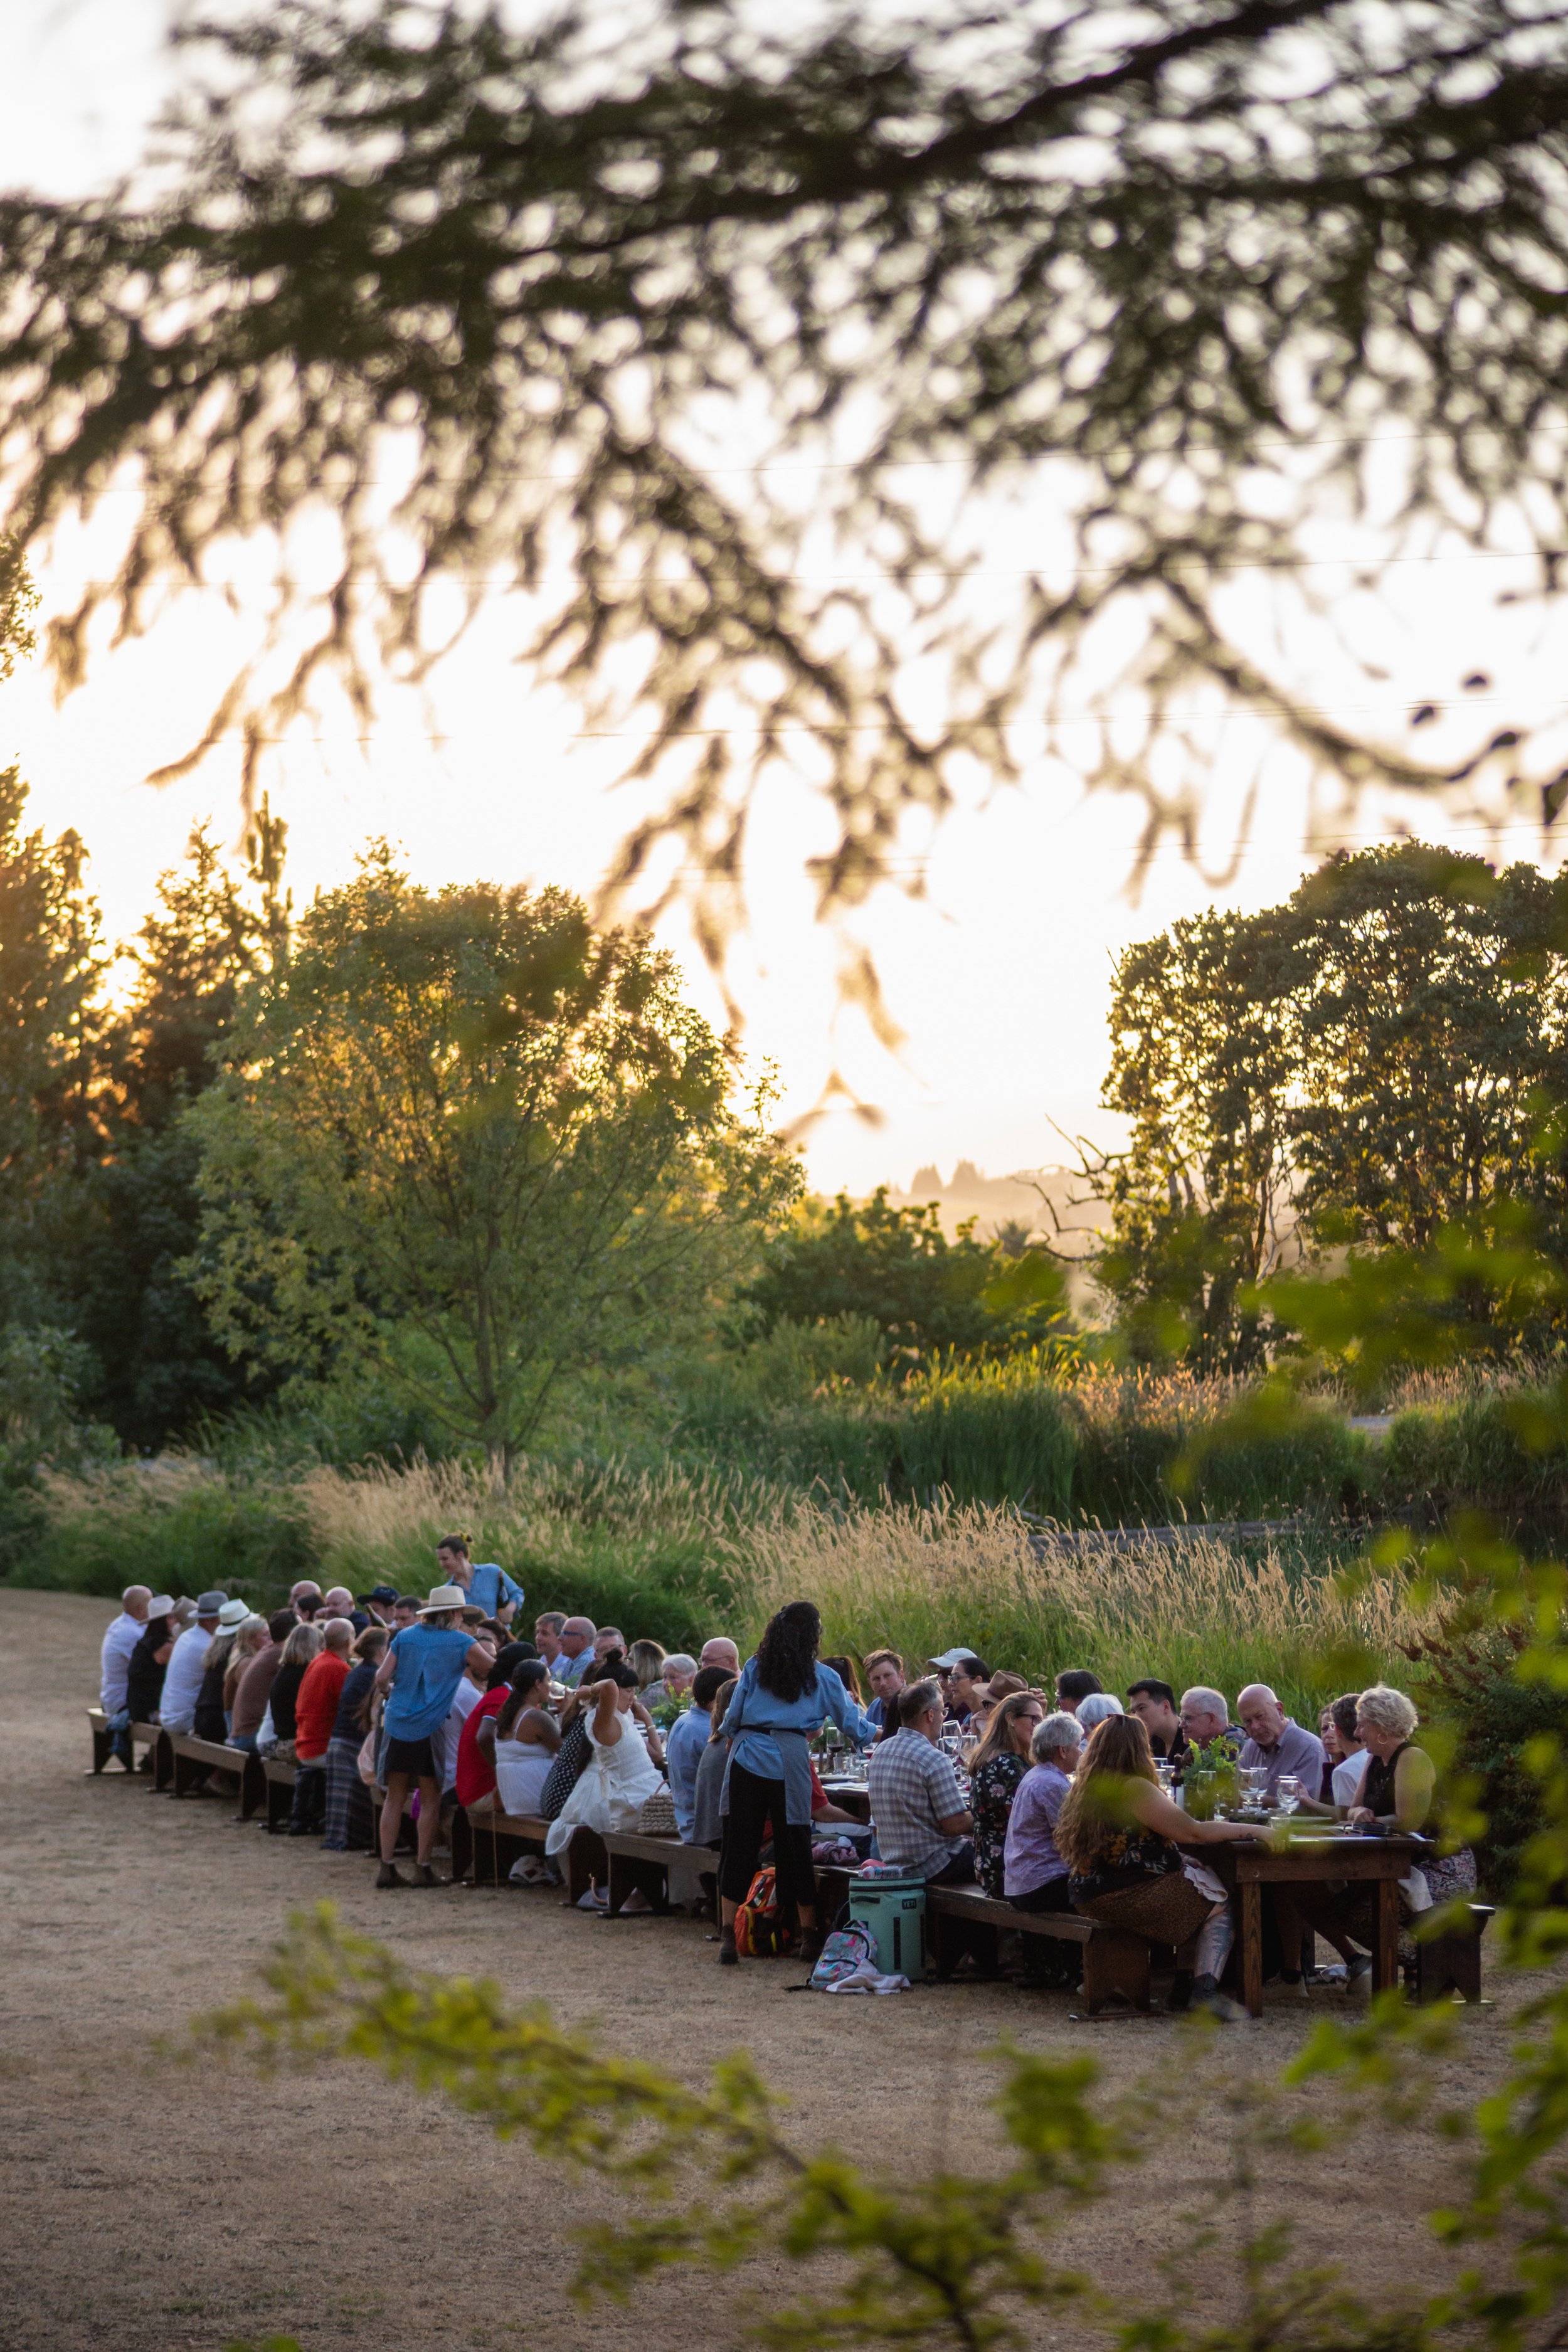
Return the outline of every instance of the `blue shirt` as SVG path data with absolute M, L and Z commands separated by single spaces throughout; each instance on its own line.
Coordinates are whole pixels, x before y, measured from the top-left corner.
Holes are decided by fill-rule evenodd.
M 447 1720 L 473 1639 L 466 1630 L 432 1628 L 421 1623 L 400 1630 L 393 1638 L 389 1653 L 395 1662 L 394 1679 L 384 1708 L 383 1726 L 389 1737 L 408 1741 L 427 1737 Z
M 596 1663 L 592 1643 L 574 1659 L 566 1659 L 563 1654 L 557 1662 L 554 1677 L 565 1686 L 573 1687 L 580 1684 L 585 1672 Z
M 768 1733 L 771 1727 L 801 1732 L 808 1738 L 816 1735 L 829 1717 L 860 1745 L 870 1745 L 877 1729 L 860 1709 L 834 1669 L 818 1664 L 816 1685 L 798 1699 L 785 1700 L 763 1687 L 758 1679 L 757 1661 L 753 1656 L 743 1668 L 721 1728 L 722 1735 L 734 1742 L 731 1760 L 759 1778 L 784 1780 L 784 1763 L 778 1747 Z
M 497 1616 L 501 1606 L 510 1601 L 520 1606 L 524 1599 L 523 1590 L 497 1563 L 472 1564 L 468 1590 L 469 1602 L 481 1608 L 487 1616 Z
M 665 1740 L 668 1778 L 681 1840 L 692 1843 L 695 1811 L 697 1774 L 703 1752 L 711 1738 L 711 1724 L 709 1715 L 694 1706 L 684 1711 L 671 1727 Z

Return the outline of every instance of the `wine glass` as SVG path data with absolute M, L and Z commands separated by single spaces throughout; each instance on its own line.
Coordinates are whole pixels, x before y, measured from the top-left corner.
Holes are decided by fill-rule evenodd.
M 1279 1780 L 1277 1790 L 1278 1803 L 1281 1811 L 1289 1818 L 1296 1813 L 1301 1798 L 1301 1785 L 1299 1776 L 1284 1775 Z

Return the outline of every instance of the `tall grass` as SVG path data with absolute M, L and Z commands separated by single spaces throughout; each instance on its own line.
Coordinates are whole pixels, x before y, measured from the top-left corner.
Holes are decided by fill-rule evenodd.
M 1290 1711 L 1310 1720 L 1323 1698 L 1321 1658 L 1355 1655 L 1372 1672 L 1409 1674 L 1399 1645 L 1423 1623 L 1400 1584 L 1384 1580 L 1353 1595 L 1305 1550 L 1270 1549 L 1252 1559 L 1201 1536 L 1128 1552 L 1090 1540 L 1076 1549 L 1038 1555 L 1016 1518 L 995 1507 L 887 1507 L 837 1512 L 806 1505 L 722 1538 L 737 1629 L 753 1640 L 773 1608 L 805 1593 L 823 1611 L 826 1650 L 888 1644 L 916 1664 L 955 1643 L 970 1643 L 991 1665 L 1025 1673 L 1045 1684 L 1065 1666 L 1090 1667 L 1111 1690 L 1150 1673 L 1181 1687 L 1211 1682 L 1232 1697 L 1250 1680 L 1270 1682 Z

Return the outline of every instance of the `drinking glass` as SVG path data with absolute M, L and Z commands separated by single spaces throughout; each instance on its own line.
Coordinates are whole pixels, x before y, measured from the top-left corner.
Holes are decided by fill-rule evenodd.
M 1299 1776 L 1286 1775 L 1279 1778 L 1277 1792 L 1279 1808 L 1288 1817 L 1295 1814 L 1300 1801 L 1301 1790 Z

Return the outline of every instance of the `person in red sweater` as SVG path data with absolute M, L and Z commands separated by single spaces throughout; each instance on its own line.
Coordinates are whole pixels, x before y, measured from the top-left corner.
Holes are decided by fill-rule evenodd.
M 355 1630 L 348 1619 L 333 1617 L 325 1623 L 322 1649 L 308 1666 L 296 1698 L 296 1781 L 289 1832 L 289 1837 L 321 1836 L 325 1823 L 326 1762 L 342 1690 L 349 1671 L 349 1658 Z

